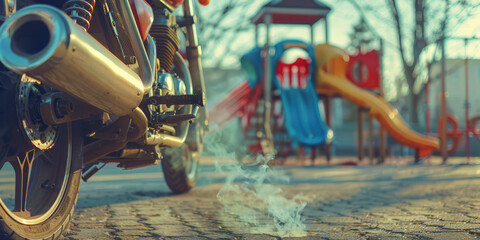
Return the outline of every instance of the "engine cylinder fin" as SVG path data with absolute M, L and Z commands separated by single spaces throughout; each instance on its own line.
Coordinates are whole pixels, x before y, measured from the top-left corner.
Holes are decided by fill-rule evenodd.
M 157 51 L 157 55 L 160 61 L 160 68 L 167 72 L 170 72 L 173 65 L 173 60 L 175 52 L 180 48 L 180 41 L 176 32 L 174 28 L 164 25 L 158 24 L 154 24 L 151 29 L 150 34 L 155 38 L 156 42 Z

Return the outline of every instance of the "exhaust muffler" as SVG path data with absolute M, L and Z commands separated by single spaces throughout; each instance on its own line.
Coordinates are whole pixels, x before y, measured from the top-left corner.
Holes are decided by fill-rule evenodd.
M 130 114 L 141 102 L 144 90 L 143 83 L 139 76 L 80 27 L 65 13 L 53 7 L 46 5 L 33 5 L 20 10 L 4 22 L 0 29 L 0 61 L 9 69 L 20 74 L 25 74 L 38 80 L 44 84 L 76 97 L 106 112 L 119 116 Z

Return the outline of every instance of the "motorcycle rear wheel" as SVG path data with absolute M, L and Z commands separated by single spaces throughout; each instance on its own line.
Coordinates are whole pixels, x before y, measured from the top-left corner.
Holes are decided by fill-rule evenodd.
M 21 125 L 14 123 L 18 122 L 17 117 L 13 117 L 11 112 L 13 103 L 6 93 L 15 90 L 11 86 L 16 86 L 15 79 L 6 80 L 5 75 L 0 76 L 0 96 L 3 101 L 0 111 L 8 119 L 0 122 L 8 125 L 8 128 L 3 127 L 1 132 L 0 151 L 0 209 L 0 239 L 58 239 L 67 228 L 72 216 L 78 195 L 81 173 L 83 139 L 81 133 L 69 123 L 57 126 L 56 140 L 52 147 L 43 151 L 32 146 L 22 132 Z
M 26 193 L 26 200 L 18 199 L 19 195 L 15 193 L 15 206 L 8 206 L 7 201 L 3 196 L 0 200 L 0 239 L 58 239 L 66 229 L 72 217 L 78 194 L 80 183 L 81 169 L 75 170 L 72 169 L 72 159 L 79 156 L 78 151 L 72 142 L 73 138 L 72 133 L 71 126 L 63 126 L 60 130 L 60 135 L 57 143 L 52 149 L 41 152 L 34 150 L 24 153 L 20 153 L 13 159 L 9 160 L 15 172 L 15 192 L 21 187 L 27 188 Z M 27 183 L 23 183 L 18 176 L 22 174 L 15 165 L 21 165 L 13 162 L 23 158 L 28 161 L 33 161 L 30 170 L 30 176 Z M 18 206 L 23 204 L 23 208 Z M 25 165 L 29 163 L 24 162 Z
M 198 172 L 198 153 L 190 150 L 187 144 L 184 144 L 182 147 L 169 149 L 165 151 L 164 157 L 161 161 L 164 177 L 168 186 L 174 193 L 178 194 L 187 192 L 195 186 L 197 178 Z

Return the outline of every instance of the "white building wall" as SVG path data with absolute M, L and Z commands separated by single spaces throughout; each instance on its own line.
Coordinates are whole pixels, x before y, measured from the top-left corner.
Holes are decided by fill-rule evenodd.
M 459 122 L 460 128 L 465 128 L 465 95 L 466 91 L 465 76 L 465 59 L 448 59 L 446 62 L 446 79 L 447 103 L 447 111 L 455 116 Z M 470 113 L 469 116 L 471 118 L 480 114 L 480 60 L 478 59 L 468 60 L 469 90 Z M 429 108 L 431 112 L 432 126 L 436 128 L 431 130 L 436 131 L 437 122 L 440 116 L 441 65 L 438 63 L 433 66 L 432 67 L 430 75 L 432 79 L 430 84 L 429 101 L 430 101 Z M 424 113 L 420 113 L 420 116 L 425 116 Z

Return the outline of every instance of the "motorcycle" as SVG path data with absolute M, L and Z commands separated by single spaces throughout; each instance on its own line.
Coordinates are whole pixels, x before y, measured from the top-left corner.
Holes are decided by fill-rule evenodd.
M 161 164 L 166 182 L 173 193 L 184 193 L 194 187 L 197 178 L 199 153 L 202 149 L 202 137 L 208 123 L 205 105 L 205 87 L 199 46 L 195 26 L 196 21 L 191 0 L 64 0 L 60 1 L 38 0 L 1 0 L 0 12 L 0 166 L 2 170 L 9 169 L 14 182 L 11 193 L 0 193 L 0 239 L 57 239 L 68 226 L 75 208 L 81 180 L 86 181 L 106 164 L 116 163 L 119 168 L 130 169 Z M 183 16 L 175 16 L 176 9 L 183 5 Z M 185 46 L 185 54 L 181 53 L 181 45 Z

